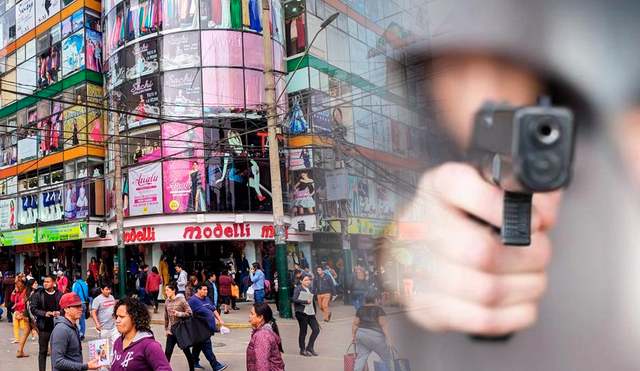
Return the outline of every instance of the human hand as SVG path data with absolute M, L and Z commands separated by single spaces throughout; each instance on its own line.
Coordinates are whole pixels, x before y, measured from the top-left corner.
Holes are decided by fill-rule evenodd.
M 96 325 L 96 330 L 99 332 L 103 331 L 101 329 L 101 325 L 99 324 Z
M 351 342 L 351 344 L 355 344 L 355 335 L 352 335 Z
M 225 323 L 221 318 L 220 321 L 217 322 L 221 325 L 219 326 L 224 326 L 225 324 Z
M 100 368 L 102 366 L 98 365 L 99 359 L 100 358 L 96 358 L 94 359 L 88 363 L 88 369 L 91 370 L 95 370 Z
M 501 190 L 485 181 L 473 167 L 464 164 L 449 163 L 429 171 L 422 179 L 412 207 L 432 210 L 429 228 L 432 240 L 429 245 L 429 252 L 437 269 L 430 279 L 431 283 L 425 294 L 414 299 L 415 307 L 422 306 L 429 309 L 413 311 L 407 314 L 418 324 L 435 331 L 458 331 L 489 336 L 497 336 L 520 330 L 533 324 L 537 316 L 537 305 L 547 286 L 546 268 L 549 264 L 551 247 L 547 230 L 555 224 L 561 192 L 534 195 L 531 225 L 531 246 L 520 248 L 504 247 L 491 227 L 477 222 L 474 218 L 478 218 L 493 226 L 502 226 L 503 194 Z
M 53 316 L 53 312 L 49 311 L 45 313 L 45 317 L 48 317 Z
M 53 315 L 57 317 L 58 316 L 60 316 L 60 311 L 55 311 L 54 310 Z
M 307 300 L 307 304 L 312 304 L 312 300 Z
M 392 340 L 391 339 L 387 339 L 388 346 L 391 348 L 394 348 L 394 344 Z

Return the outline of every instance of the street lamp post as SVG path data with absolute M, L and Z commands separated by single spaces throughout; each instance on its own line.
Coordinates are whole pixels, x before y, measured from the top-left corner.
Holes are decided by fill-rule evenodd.
M 263 1 L 262 12 L 263 44 L 264 50 L 263 55 L 265 68 L 264 72 L 265 77 L 267 112 L 267 123 L 269 146 L 269 156 L 274 226 L 274 234 L 276 246 L 276 261 L 279 280 L 279 310 L 281 318 L 292 318 L 288 277 L 286 250 L 284 215 L 282 192 L 280 160 L 276 126 L 277 122 L 277 103 L 285 92 L 293 76 L 297 71 L 319 33 L 338 17 L 339 13 L 334 14 L 325 20 L 307 48 L 300 61 L 292 73 L 280 96 L 276 100 L 276 91 L 273 64 L 273 47 L 271 37 L 270 16 L 270 1 Z

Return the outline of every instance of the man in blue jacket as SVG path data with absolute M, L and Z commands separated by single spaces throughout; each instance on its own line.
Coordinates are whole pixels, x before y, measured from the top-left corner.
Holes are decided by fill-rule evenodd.
M 75 275 L 75 281 L 72 288 L 72 292 L 76 292 L 84 304 L 82 310 L 82 315 L 79 320 L 80 324 L 80 340 L 83 341 L 85 340 L 86 327 L 85 314 L 88 309 L 86 303 L 90 302 L 89 301 L 89 291 L 88 286 L 82 279 L 81 273 L 77 272 Z
M 260 266 L 257 262 L 253 262 L 250 274 L 250 278 L 253 285 L 255 302 L 259 303 L 264 302 L 265 294 L 265 275 L 260 268 Z
M 212 334 L 216 331 L 216 319 L 222 327 L 224 323 L 221 318 L 214 305 L 207 295 L 208 291 L 206 283 L 198 283 L 195 288 L 195 294 L 187 301 L 192 310 L 194 315 L 202 316 L 206 319 Z M 194 368 L 200 370 L 205 370 L 199 363 L 199 355 L 202 350 L 206 358 L 210 363 L 214 371 L 221 371 L 227 368 L 227 365 L 224 365 L 218 362 L 212 348 L 211 338 L 210 337 L 201 344 L 195 344 L 193 348 L 193 354 Z

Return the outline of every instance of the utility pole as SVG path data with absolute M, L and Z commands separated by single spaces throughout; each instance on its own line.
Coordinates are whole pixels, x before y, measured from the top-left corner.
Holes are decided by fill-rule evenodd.
M 116 205 L 117 241 L 118 281 L 119 297 L 123 299 L 126 295 L 126 275 L 125 248 L 124 244 L 123 209 L 122 175 L 121 156 L 121 144 L 119 126 L 119 113 L 115 112 L 114 137 L 115 156 L 114 160 L 115 174 L 114 180 L 115 184 L 115 191 L 116 195 L 115 200 Z
M 277 108 L 275 79 L 273 65 L 273 49 L 270 22 L 270 0 L 262 0 L 262 8 L 263 48 L 264 68 L 266 91 L 267 115 L 267 123 L 269 146 L 269 155 L 273 214 L 274 222 L 274 233 L 276 248 L 276 258 L 279 286 L 279 312 L 281 318 L 292 318 L 292 313 L 290 301 L 290 293 L 285 235 L 284 214 L 282 194 L 281 173 L 278 138 L 276 129 L 277 119 Z

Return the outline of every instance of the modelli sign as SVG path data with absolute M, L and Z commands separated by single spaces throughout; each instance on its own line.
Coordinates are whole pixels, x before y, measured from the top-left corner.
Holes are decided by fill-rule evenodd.
M 0 241 L 2 246 L 12 246 L 36 243 L 53 242 L 78 240 L 87 238 L 87 223 L 76 223 L 27 229 L 0 233 Z
M 190 224 L 165 225 L 154 227 L 149 226 L 128 228 L 124 230 L 124 238 L 125 244 L 138 244 L 168 242 L 190 241 L 194 242 L 214 240 L 274 240 L 274 229 L 273 225 L 262 222 L 256 223 L 212 223 Z

